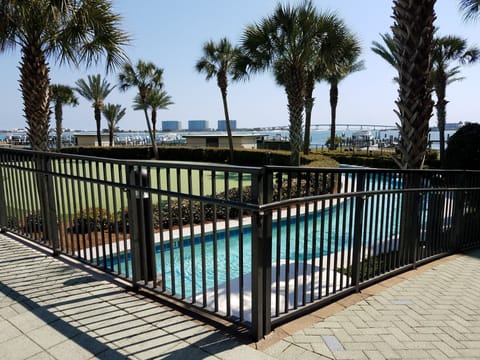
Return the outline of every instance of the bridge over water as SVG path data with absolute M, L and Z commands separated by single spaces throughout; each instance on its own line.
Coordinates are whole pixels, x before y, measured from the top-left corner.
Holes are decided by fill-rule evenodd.
M 347 123 L 337 123 L 336 126 L 337 130 L 363 130 L 365 129 L 381 131 L 382 130 L 386 131 L 391 130 L 397 130 L 397 125 L 373 124 L 369 124 Z M 330 123 L 318 123 L 316 124 L 312 124 L 311 127 L 312 130 L 328 130 L 332 127 Z M 266 130 L 288 130 L 290 126 L 286 125 L 287 126 L 281 126 L 266 128 Z

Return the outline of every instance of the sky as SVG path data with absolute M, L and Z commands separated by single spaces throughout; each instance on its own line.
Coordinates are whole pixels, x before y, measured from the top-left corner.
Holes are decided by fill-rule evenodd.
M 140 59 L 152 62 L 164 70 L 165 89 L 175 102 L 168 109 L 159 111 L 159 120 L 178 120 L 185 130 L 189 120 L 199 119 L 208 121 L 211 128 L 217 128 L 217 121 L 224 118 L 220 92 L 215 80 L 206 81 L 205 76 L 196 71 L 195 64 L 202 55 L 202 47 L 205 42 L 226 37 L 234 44 L 238 44 L 246 26 L 272 14 L 277 4 L 278 0 L 177 0 L 173 1 L 151 0 L 113 0 L 114 10 L 123 16 L 122 27 L 133 38 L 126 51 L 133 64 Z M 337 124 L 395 125 L 394 102 L 397 97 L 397 88 L 392 79 L 395 75 L 394 69 L 370 50 L 373 41 L 380 41 L 379 34 L 388 32 L 393 23 L 391 0 L 312 0 L 319 11 L 334 11 L 360 39 L 363 51 L 361 57 L 365 63 L 365 70 L 352 74 L 340 83 Z M 287 98 L 283 88 L 277 86 L 270 71 L 253 75 L 250 80 L 230 83 L 228 90 L 230 118 L 236 120 L 238 128 L 248 128 L 288 126 Z M 0 53 L 0 100 L 0 129 L 22 129 L 26 127 L 18 81 L 20 53 L 18 49 Z M 478 95 L 480 80 L 480 64 L 462 66 L 461 74 L 465 80 L 453 83 L 447 87 L 447 122 L 479 122 Z M 437 18 L 435 24 L 439 35 L 458 35 L 468 40 L 469 45 L 480 46 L 480 21 L 464 23 L 457 0 L 437 0 L 436 9 Z M 78 79 L 99 73 L 113 85 L 118 84 L 118 71 L 106 74 L 104 63 L 88 68 L 76 68 L 68 65 L 58 66 L 54 59 L 49 59 L 51 82 L 74 86 Z M 109 103 L 120 104 L 128 110 L 118 125 L 125 130 L 146 130 L 144 114 L 131 108 L 135 90 L 124 92 L 114 89 L 105 101 Z M 80 130 L 95 130 L 93 109 L 88 101 L 79 96 L 79 107 L 64 107 L 63 127 Z M 318 82 L 314 93 L 315 105 L 312 115 L 312 124 L 330 124 L 328 85 Z M 437 120 L 433 116 L 430 125 L 435 126 Z M 301 1 L 290 0 L 291 5 Z M 101 127 L 107 127 L 104 119 Z

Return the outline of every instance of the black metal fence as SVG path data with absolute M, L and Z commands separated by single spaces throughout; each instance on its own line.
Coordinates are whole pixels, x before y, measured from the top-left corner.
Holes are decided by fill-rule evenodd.
M 238 324 L 249 330 L 253 338 L 259 339 L 283 322 L 362 288 L 383 278 L 452 252 L 480 245 L 480 172 L 458 171 L 409 171 L 351 168 L 242 167 L 192 163 L 126 161 L 9 149 L 0 149 L 0 224 L 2 228 L 51 247 L 55 253 L 64 253 L 131 281 L 133 285 L 147 287 L 170 299 Z

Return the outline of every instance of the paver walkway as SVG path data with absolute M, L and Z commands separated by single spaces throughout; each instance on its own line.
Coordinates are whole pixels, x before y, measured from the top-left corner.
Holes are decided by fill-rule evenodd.
M 0 234 L 0 360 L 21 359 L 123 359 L 127 358 L 138 359 L 162 358 L 169 359 L 272 359 L 268 355 L 242 344 L 223 332 L 192 319 L 141 295 L 129 291 L 109 281 L 101 274 L 93 274 L 74 267 L 45 253 L 36 250 L 4 234 Z
M 298 360 L 323 359 L 480 359 L 480 249 L 464 255 L 456 255 L 384 282 L 277 329 L 266 339 L 250 346 L 243 345 L 224 332 L 201 323 L 141 295 L 128 291 L 100 273 L 69 264 L 69 260 L 54 258 L 38 249 L 4 234 L 0 234 L 0 359 L 138 359 L 155 358 L 178 359 L 294 359 Z
M 314 323 L 305 328 L 305 324 L 289 324 L 275 331 L 290 335 L 263 350 L 277 359 L 463 359 L 480 359 L 480 250 L 475 250 L 463 255 L 454 255 L 391 279 L 365 290 L 360 294 L 352 296 L 350 300 L 346 299 L 314 313 L 305 320 Z M 301 326 L 305 329 L 296 331 Z M 333 312 L 337 313 L 329 316 Z

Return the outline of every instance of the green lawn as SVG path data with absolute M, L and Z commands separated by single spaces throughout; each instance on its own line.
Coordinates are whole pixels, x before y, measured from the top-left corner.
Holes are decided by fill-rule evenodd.
M 85 165 L 79 162 L 64 162 L 59 160 L 52 163 L 52 169 L 55 174 L 53 184 L 57 212 L 58 216 L 69 216 L 87 208 L 102 208 L 107 209 L 111 212 L 117 212 L 127 207 L 129 192 L 126 188 L 128 173 L 124 165 L 99 162 L 85 163 Z M 152 166 L 148 172 L 153 201 L 154 205 L 166 200 L 166 192 L 199 195 L 209 195 L 225 191 L 226 187 L 235 189 L 239 186 L 237 173 L 230 173 L 227 180 L 224 173 L 207 170 L 160 168 Z M 21 166 L 24 170 L 18 169 L 3 169 L 5 192 L 9 194 L 6 201 L 9 209 L 21 209 L 21 212 L 31 212 L 38 207 L 38 198 L 35 184 L 36 180 L 32 172 L 27 170 L 32 168 L 32 165 L 22 161 Z M 244 174 L 242 178 L 244 186 L 251 184 L 251 174 Z M 97 184 L 90 180 L 98 180 Z

